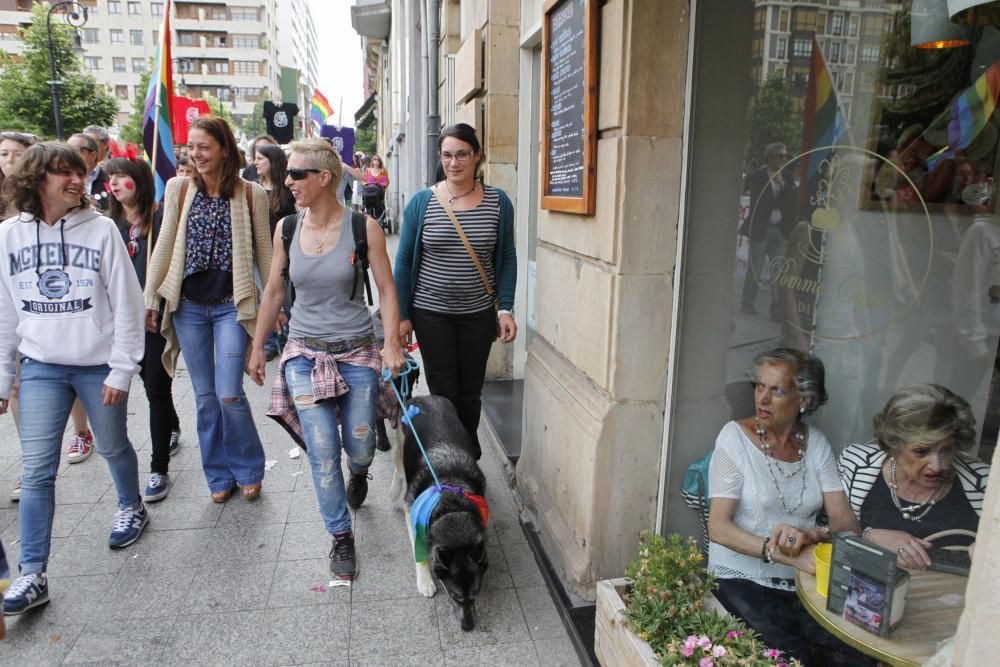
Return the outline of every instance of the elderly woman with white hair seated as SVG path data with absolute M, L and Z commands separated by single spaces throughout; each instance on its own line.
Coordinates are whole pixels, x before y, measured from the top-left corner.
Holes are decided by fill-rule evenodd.
M 720 432 L 710 466 L 709 567 L 719 585 L 716 595 L 725 608 L 759 633 L 766 644 L 809 666 L 814 653 L 823 650 L 826 664 L 866 664 L 866 659 L 824 631 L 802 608 L 795 594 L 795 571 L 815 572 L 813 550 L 818 542 L 830 541 L 831 531 L 861 532 L 840 482 L 835 458 L 825 434 L 804 420 L 827 400 L 824 365 L 817 357 L 794 349 L 781 348 L 759 354 L 753 364 L 754 414 L 726 424 Z M 828 528 L 816 525 L 819 512 L 824 510 L 830 521 Z
M 927 550 L 933 545 L 926 539 L 944 531 L 961 529 L 973 534 L 977 529 L 990 467 L 966 454 L 975 443 L 975 419 L 967 401 L 943 386 L 932 384 L 917 384 L 898 389 L 874 418 L 875 443 L 849 445 L 842 453 L 839 462 L 844 488 L 863 529 L 862 534 L 866 540 L 897 553 L 899 564 L 910 569 L 926 569 L 932 562 Z M 945 536 L 934 542 L 934 546 L 966 546 L 975 539 L 967 534 Z

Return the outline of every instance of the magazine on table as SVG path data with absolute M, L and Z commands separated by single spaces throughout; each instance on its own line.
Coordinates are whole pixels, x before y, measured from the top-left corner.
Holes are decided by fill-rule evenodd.
M 902 619 L 905 598 L 909 585 L 909 573 L 904 569 L 898 567 L 896 554 L 864 541 L 852 533 L 838 533 L 834 539 L 831 561 L 829 591 L 826 608 L 832 612 L 876 635 L 887 637 Z

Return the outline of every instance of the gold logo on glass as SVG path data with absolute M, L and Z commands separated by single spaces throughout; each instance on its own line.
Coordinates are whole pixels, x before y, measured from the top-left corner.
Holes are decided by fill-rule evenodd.
M 772 183 L 795 183 L 798 188 L 808 187 L 809 192 L 795 192 L 794 225 L 782 225 L 783 251 L 778 253 L 771 242 L 766 252 L 774 252 L 762 266 L 753 266 L 754 251 L 750 253 L 749 280 L 777 285 L 780 319 L 791 331 L 820 340 L 854 340 L 882 332 L 903 318 L 919 300 L 929 275 L 934 254 L 931 216 L 912 179 L 891 161 L 874 152 L 851 146 L 833 145 L 805 151 L 789 159 L 754 196 L 747 233 L 754 240 L 753 225 L 771 225 L 771 211 L 757 210 Z M 908 184 L 917 197 L 903 208 L 892 202 L 871 202 L 871 179 L 867 177 L 885 166 L 896 171 L 901 182 Z M 806 185 L 797 182 L 804 160 L 822 154 L 817 173 Z

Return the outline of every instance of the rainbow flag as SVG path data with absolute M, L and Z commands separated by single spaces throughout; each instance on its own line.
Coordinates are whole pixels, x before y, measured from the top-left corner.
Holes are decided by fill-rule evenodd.
M 814 37 L 813 41 L 810 74 L 803 113 L 803 134 L 801 148 L 802 153 L 835 145 L 846 131 L 846 124 L 835 89 L 820 48 Z M 816 151 L 802 160 L 801 184 L 805 184 L 817 175 L 822 161 L 829 158 L 833 149 Z
M 316 88 L 311 101 L 311 119 L 316 125 L 318 129 L 325 125 L 328 118 L 334 114 L 331 106 L 323 94 Z
M 172 77 L 172 64 L 170 42 L 170 0 L 167 0 L 163 14 L 163 23 L 160 30 L 160 42 L 157 49 L 154 67 L 146 95 L 143 117 L 143 143 L 146 160 L 151 164 L 155 179 L 157 201 L 162 201 L 164 195 L 166 182 L 176 175 L 176 161 L 171 127 L 173 86 Z
M 932 170 L 941 159 L 953 157 L 956 151 L 968 147 L 984 128 L 995 111 L 1000 93 L 1000 59 L 993 64 L 968 88 L 955 97 L 948 108 L 948 144 L 927 159 L 928 170 Z

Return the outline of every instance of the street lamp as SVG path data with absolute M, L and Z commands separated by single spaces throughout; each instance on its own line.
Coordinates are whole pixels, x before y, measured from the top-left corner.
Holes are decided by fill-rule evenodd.
M 182 57 L 172 59 L 178 66 L 178 70 L 181 74 L 181 80 L 177 87 L 177 91 L 181 96 L 185 96 L 188 90 L 188 86 L 184 77 L 185 73 L 191 70 L 192 66 L 192 61 L 190 58 Z
M 47 44 L 49 57 L 51 78 L 49 82 L 51 92 L 56 136 L 59 141 L 63 140 L 62 120 L 60 110 L 59 87 L 63 83 L 59 80 L 56 65 L 51 19 L 54 12 L 58 11 L 63 14 L 67 24 L 77 29 L 83 26 L 87 21 L 88 16 L 86 7 L 74 0 L 66 0 L 61 2 L 54 3 L 47 12 L 46 24 L 48 40 Z M 74 44 L 79 47 L 79 33 L 74 35 Z

